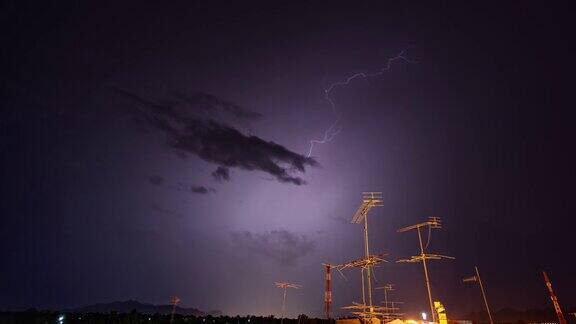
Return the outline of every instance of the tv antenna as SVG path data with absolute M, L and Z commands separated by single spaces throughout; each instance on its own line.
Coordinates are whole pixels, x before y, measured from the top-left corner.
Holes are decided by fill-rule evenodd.
M 475 275 L 471 277 L 465 278 L 464 277 L 463 282 L 478 282 L 482 295 L 488 315 L 490 322 L 490 324 L 494 324 L 493 321 L 490 309 L 488 304 L 487 299 L 482 281 L 480 276 L 479 271 L 477 266 L 475 266 Z
M 430 254 L 425 252 L 428 245 L 432 229 L 441 229 L 441 221 L 439 217 L 429 217 L 428 221 L 399 229 L 398 232 L 407 232 L 415 229 L 418 235 L 420 254 L 407 259 L 401 259 L 396 262 L 402 263 L 406 262 L 409 263 L 422 262 L 425 276 L 425 281 L 427 289 L 430 308 L 432 318 L 432 322 L 436 322 L 436 314 L 433 302 L 428 271 L 426 259 L 427 260 L 455 259 L 454 257 L 437 254 Z M 421 232 L 421 228 L 424 228 L 427 227 L 429 231 L 428 236 L 428 242 L 425 248 L 423 244 Z
M 372 323 L 372 319 L 376 317 L 384 317 L 386 311 L 385 307 L 379 306 L 373 306 L 369 307 L 366 304 L 353 302 L 352 305 L 342 307 L 342 309 L 351 310 L 352 314 L 357 316 L 361 319 L 363 323 Z
M 378 207 L 383 206 L 382 192 L 363 192 L 362 197 L 362 202 L 352 219 L 351 223 L 358 224 L 363 223 L 364 235 L 364 254 L 365 262 L 361 265 L 359 264 L 354 266 L 361 266 L 363 271 L 361 272 L 362 276 L 362 280 L 363 304 L 366 305 L 365 290 L 365 281 L 366 283 L 366 288 L 368 296 L 368 306 L 369 308 L 373 306 L 372 299 L 372 289 L 371 284 L 372 266 L 376 264 L 372 262 L 377 260 L 371 257 L 377 257 L 375 256 L 371 256 L 369 250 L 368 227 L 368 212 L 374 207 Z M 366 272 L 366 281 L 365 279 L 364 272 Z M 383 261 L 382 258 L 379 262 Z
M 393 284 L 389 283 L 383 286 L 377 287 L 375 289 L 384 291 L 384 299 L 385 297 L 384 303 L 386 308 L 388 305 L 388 300 L 387 295 L 388 297 L 388 291 L 392 291 L 395 290 L 393 286 Z
M 362 303 L 354 303 L 350 306 L 342 307 L 343 309 L 356 310 L 351 313 L 358 316 L 362 319 L 367 319 L 384 315 L 384 307 L 379 306 L 375 306 L 371 303 L 367 304 L 365 298 L 366 294 L 365 291 L 366 283 L 365 285 L 364 275 L 367 269 L 375 267 L 378 264 L 382 262 L 388 262 L 383 258 L 386 254 L 374 254 L 367 257 L 354 260 L 337 266 L 337 270 L 341 271 L 348 268 L 360 268 L 362 281 L 361 280 L 362 290 Z
M 177 305 L 179 304 L 181 300 L 177 296 L 173 296 L 171 299 L 172 310 L 171 312 L 170 323 L 173 323 L 174 319 L 174 317 Z
M 402 315 L 402 314 L 395 312 L 400 309 L 394 306 L 396 305 L 393 304 L 398 304 L 402 302 L 400 302 L 388 301 L 388 296 L 390 291 L 394 291 L 395 289 L 393 284 L 389 283 L 383 286 L 377 287 L 375 289 L 384 291 L 384 307 L 386 311 L 384 317 L 384 319 L 388 320 L 392 320 L 394 318 L 393 317 Z
M 275 282 L 275 287 L 283 289 L 283 295 L 281 311 L 281 321 L 282 323 L 285 316 L 286 306 L 286 300 L 287 290 L 288 288 L 297 289 L 302 287 L 301 285 L 285 282 Z

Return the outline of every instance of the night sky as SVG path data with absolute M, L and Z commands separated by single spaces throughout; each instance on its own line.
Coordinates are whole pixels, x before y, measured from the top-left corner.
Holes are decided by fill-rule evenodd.
M 362 256 L 362 226 L 349 223 L 364 191 L 383 191 L 384 205 L 370 213 L 371 251 L 388 253 L 391 261 L 417 253 L 416 233 L 395 233 L 398 228 L 437 216 L 443 218 L 443 229 L 432 232 L 430 251 L 455 256 L 456 260 L 430 264 L 434 296 L 445 304 L 449 314 L 461 315 L 482 307 L 478 288 L 460 283 L 478 264 L 493 308 L 551 307 L 540 271 L 547 269 L 562 305 L 576 305 L 576 278 L 570 258 L 573 254 L 575 172 L 573 102 L 574 51 L 569 9 L 537 6 L 430 2 L 426 5 L 397 2 L 268 2 L 261 4 L 240 2 L 164 3 L 101 1 L 46 4 L 5 1 L 2 5 L 0 156 L 0 310 L 36 308 L 66 309 L 94 303 L 131 299 L 166 305 L 171 295 L 179 295 L 183 305 L 232 314 L 279 314 L 281 294 L 274 281 L 302 283 L 303 289 L 288 291 L 288 314 L 323 315 L 323 262 L 340 263 Z M 397 288 L 390 299 L 405 301 L 405 312 L 412 315 L 428 309 L 421 265 L 390 262 L 375 270 L 378 284 L 393 282 Z M 333 274 L 335 310 L 360 299 L 359 273 L 347 272 L 348 282 Z M 326 98 L 325 89 L 359 72 L 375 74 L 334 87 Z M 328 143 L 315 145 L 309 158 L 310 140 L 320 140 L 336 120 Z

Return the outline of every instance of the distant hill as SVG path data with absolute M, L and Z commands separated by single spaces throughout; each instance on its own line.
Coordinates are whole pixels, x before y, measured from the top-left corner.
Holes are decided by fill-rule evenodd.
M 129 313 L 134 310 L 139 313 L 148 314 L 153 314 L 157 313 L 162 314 L 167 314 L 171 313 L 172 305 L 156 305 L 130 300 L 128 301 L 119 301 L 108 303 L 100 303 L 69 310 L 67 310 L 68 312 L 81 313 L 108 313 L 112 312 L 123 313 Z M 206 316 L 206 315 L 219 316 L 223 314 L 219 311 L 213 311 L 207 312 L 194 308 L 187 308 L 176 306 L 176 313 L 183 315 Z

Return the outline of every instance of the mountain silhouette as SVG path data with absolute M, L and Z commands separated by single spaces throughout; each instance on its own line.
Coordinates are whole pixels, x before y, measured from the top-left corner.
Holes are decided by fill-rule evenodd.
M 147 303 L 143 303 L 132 300 L 126 301 L 117 301 L 109 303 L 101 303 L 90 305 L 68 310 L 68 312 L 77 313 L 108 313 L 112 312 L 121 313 L 129 313 L 133 311 L 145 314 L 153 314 L 157 313 L 162 314 L 170 314 L 172 310 L 172 305 L 156 305 Z M 219 316 L 223 314 L 219 311 L 215 310 L 215 311 L 206 312 L 195 308 L 189 308 L 177 306 L 176 309 L 176 313 L 183 315 L 206 316 L 206 315 Z

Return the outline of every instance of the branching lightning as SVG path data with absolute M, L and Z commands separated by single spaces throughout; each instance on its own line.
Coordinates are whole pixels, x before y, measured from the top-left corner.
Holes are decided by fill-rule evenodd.
M 399 60 L 410 63 L 415 63 L 404 55 L 406 50 L 403 50 L 397 55 L 387 60 L 387 64 L 377 72 L 369 73 L 363 72 L 354 74 L 348 77 L 343 81 L 333 83 L 324 90 L 324 99 L 328 102 L 335 117 L 334 122 L 325 130 L 322 138 L 318 139 L 313 139 L 309 141 L 310 145 L 307 157 L 311 157 L 316 144 L 325 144 L 331 142 L 341 131 L 339 124 L 341 117 L 336 108 L 335 102 L 331 95 L 336 88 L 349 85 L 354 80 L 360 78 L 368 82 L 370 78 L 380 76 L 390 69 L 393 63 Z

